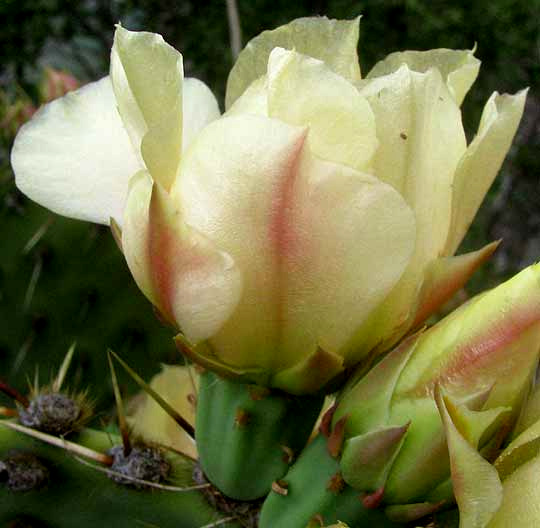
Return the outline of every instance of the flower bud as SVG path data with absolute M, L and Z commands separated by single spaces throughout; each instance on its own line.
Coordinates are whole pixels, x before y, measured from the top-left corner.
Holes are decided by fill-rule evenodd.
M 429 329 L 412 336 L 392 351 L 365 375 L 351 379 L 338 400 L 338 406 L 333 417 L 334 434 L 340 423 L 344 424 L 344 441 L 340 461 L 344 479 L 355 488 L 369 493 L 384 490 L 383 500 L 393 518 L 412 519 L 414 509 L 423 514 L 441 505 L 441 501 L 452 501 L 455 494 L 463 516 L 468 503 L 459 500 L 463 483 L 458 477 L 472 466 L 478 451 L 490 453 L 499 446 L 517 419 L 523 400 L 529 389 L 537 367 L 540 347 L 540 263 L 528 268 L 493 290 L 477 296 Z M 489 468 L 485 470 L 487 480 L 496 481 L 496 471 L 482 459 Z M 484 464 L 477 464 L 479 472 L 484 471 Z

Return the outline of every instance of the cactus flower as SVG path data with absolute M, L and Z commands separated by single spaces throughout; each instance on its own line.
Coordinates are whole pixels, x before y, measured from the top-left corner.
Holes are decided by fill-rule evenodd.
M 112 51 L 110 76 L 48 105 L 19 133 L 11 156 L 18 186 L 29 197 L 66 216 L 119 226 L 125 259 L 139 287 L 168 321 L 179 329 L 178 346 L 194 360 L 217 371 L 300 394 L 313 392 L 375 349 L 383 350 L 430 314 L 455 291 L 495 248 L 493 244 L 470 254 L 452 257 L 508 149 L 522 112 L 525 94 L 489 98 L 476 138 L 467 147 L 458 106 L 476 77 L 479 63 L 469 51 L 435 50 L 423 53 L 407 52 L 387 57 L 362 80 L 357 55 L 358 21 L 336 21 L 323 18 L 299 19 L 253 39 L 240 55 L 228 78 L 226 114 L 219 119 L 216 101 L 200 81 L 183 79 L 181 55 L 157 35 L 117 29 Z
M 515 423 L 535 375 L 540 351 L 540 264 L 535 264 L 489 292 L 477 296 L 429 329 L 407 339 L 384 358 L 365 376 L 353 378 L 345 388 L 333 417 L 334 434 L 341 428 L 344 433 L 340 463 L 345 482 L 369 494 L 380 494 L 390 519 L 413 520 L 456 498 L 460 510 L 461 528 L 483 528 L 500 505 L 501 493 L 497 471 L 478 452 L 491 459 Z

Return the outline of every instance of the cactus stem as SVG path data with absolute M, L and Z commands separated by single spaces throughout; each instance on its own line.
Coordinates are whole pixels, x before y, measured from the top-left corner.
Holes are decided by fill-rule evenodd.
M 117 360 L 124 369 L 140 387 L 144 391 L 153 398 L 156 403 L 175 420 L 180 427 L 188 434 L 194 438 L 194 427 L 173 408 L 155 391 L 123 360 L 113 351 L 109 349 L 108 353 Z
M 72 360 L 76 345 L 75 341 L 68 350 L 60 368 L 56 377 L 52 384 L 52 392 L 58 393 L 60 391 L 66 375 Z
M 74 456 L 74 459 L 78 462 L 97 471 L 107 474 L 109 476 L 113 476 L 119 479 L 132 481 L 133 483 L 166 491 L 179 492 L 187 492 L 194 491 L 211 487 L 211 483 L 205 484 L 198 484 L 193 486 L 181 487 L 163 484 L 133 477 L 90 462 L 78 456 Z
M 117 410 L 118 421 L 119 429 L 120 429 L 123 446 L 124 456 L 128 456 L 132 449 L 131 443 L 129 437 L 129 429 L 125 415 L 123 402 L 111 354 L 111 350 L 108 350 L 107 353 L 111 375 L 113 387 Z
M 2 392 L 9 397 L 15 401 L 16 401 L 26 408 L 30 404 L 29 400 L 15 389 L 7 384 L 7 383 L 0 379 L 0 392 Z
M 92 460 L 107 466 L 112 465 L 113 461 L 112 457 L 66 440 L 62 438 L 56 437 L 10 421 L 4 420 L 0 420 L 0 425 L 4 426 L 32 437 L 54 446 L 58 447 Z

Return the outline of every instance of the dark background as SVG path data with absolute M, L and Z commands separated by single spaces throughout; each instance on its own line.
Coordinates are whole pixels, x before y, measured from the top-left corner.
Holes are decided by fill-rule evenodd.
M 42 381 L 47 381 L 72 342 L 77 341 L 77 352 L 69 378 L 71 385 L 82 388 L 91 385 L 102 410 L 110 405 L 110 385 L 105 352 L 111 346 L 147 378 L 159 368 L 159 362 L 180 360 L 171 340 L 172 332 L 158 323 L 147 300 L 138 292 L 107 228 L 55 216 L 22 196 L 15 188 L 8 158 L 15 127 L 10 111 L 17 105 L 40 102 L 40 85 L 46 65 L 67 71 L 84 83 L 106 75 L 115 22 L 121 21 L 127 29 L 157 32 L 183 53 L 186 75 L 203 79 L 222 102 L 227 74 L 232 64 L 225 1 L 118 0 L 112 2 L 97 0 L 0 0 L 0 287 L 0 376 L 22 391 L 38 366 Z M 367 72 L 375 62 L 394 50 L 478 47 L 477 54 L 483 63 L 479 78 L 463 105 L 464 121 L 469 139 L 474 135 L 484 103 L 492 91 L 513 92 L 527 86 L 531 88 L 522 125 L 506 163 L 460 251 L 479 248 L 488 241 L 503 237 L 503 244 L 491 262 L 472 280 L 464 297 L 492 285 L 538 259 L 540 252 L 540 94 L 538 90 L 540 74 L 540 0 L 488 0 L 445 2 L 429 0 L 334 1 L 237 0 L 244 43 L 263 30 L 273 28 L 301 16 L 324 14 L 334 18 L 351 18 L 363 13 L 359 51 L 363 72 Z M 131 389 L 125 376 L 121 376 L 123 388 Z M 9 401 L 0 394 L 0 406 Z

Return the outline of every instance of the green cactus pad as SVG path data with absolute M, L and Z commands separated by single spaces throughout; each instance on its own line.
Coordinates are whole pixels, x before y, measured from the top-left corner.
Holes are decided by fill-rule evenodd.
M 183 492 L 149 489 L 140 490 L 114 483 L 107 475 L 76 460 L 73 455 L 60 448 L 51 446 L 0 425 L 0 460 L 12 453 L 26 453 L 34 456 L 49 470 L 49 478 L 46 485 L 35 490 L 22 492 L 12 491 L 0 483 L 0 526 L 19 526 L 18 521 L 23 526 L 66 528 L 76 527 L 81 528 L 101 526 L 119 528 L 199 528 L 216 522 L 222 517 L 206 503 L 201 493 L 197 491 Z M 70 440 L 104 453 L 111 446 L 108 435 L 96 431 L 86 430 Z M 167 458 L 174 466 L 175 475 L 174 486 L 194 485 L 191 479 L 191 463 L 177 455 L 167 454 Z M 233 522 L 219 525 L 227 528 L 240 526 Z
M 339 479 L 339 462 L 328 454 L 325 436 L 319 435 L 303 452 L 300 457 L 280 483 L 282 489 L 275 488 L 267 497 L 262 508 L 259 528 L 274 528 L 278 527 L 297 528 L 304 528 L 317 516 L 326 525 L 342 521 L 355 528 L 369 527 L 386 528 L 401 526 L 390 521 L 381 509 L 365 509 L 359 493 Z
M 226 380 L 210 372 L 202 374 L 197 405 L 196 430 L 196 441 L 202 468 L 209 480 L 226 495 L 237 500 L 254 500 L 267 494 L 270 490 L 272 482 L 282 477 L 288 470 L 293 458 L 305 445 L 323 404 L 323 395 L 298 397 L 252 385 L 241 384 Z

